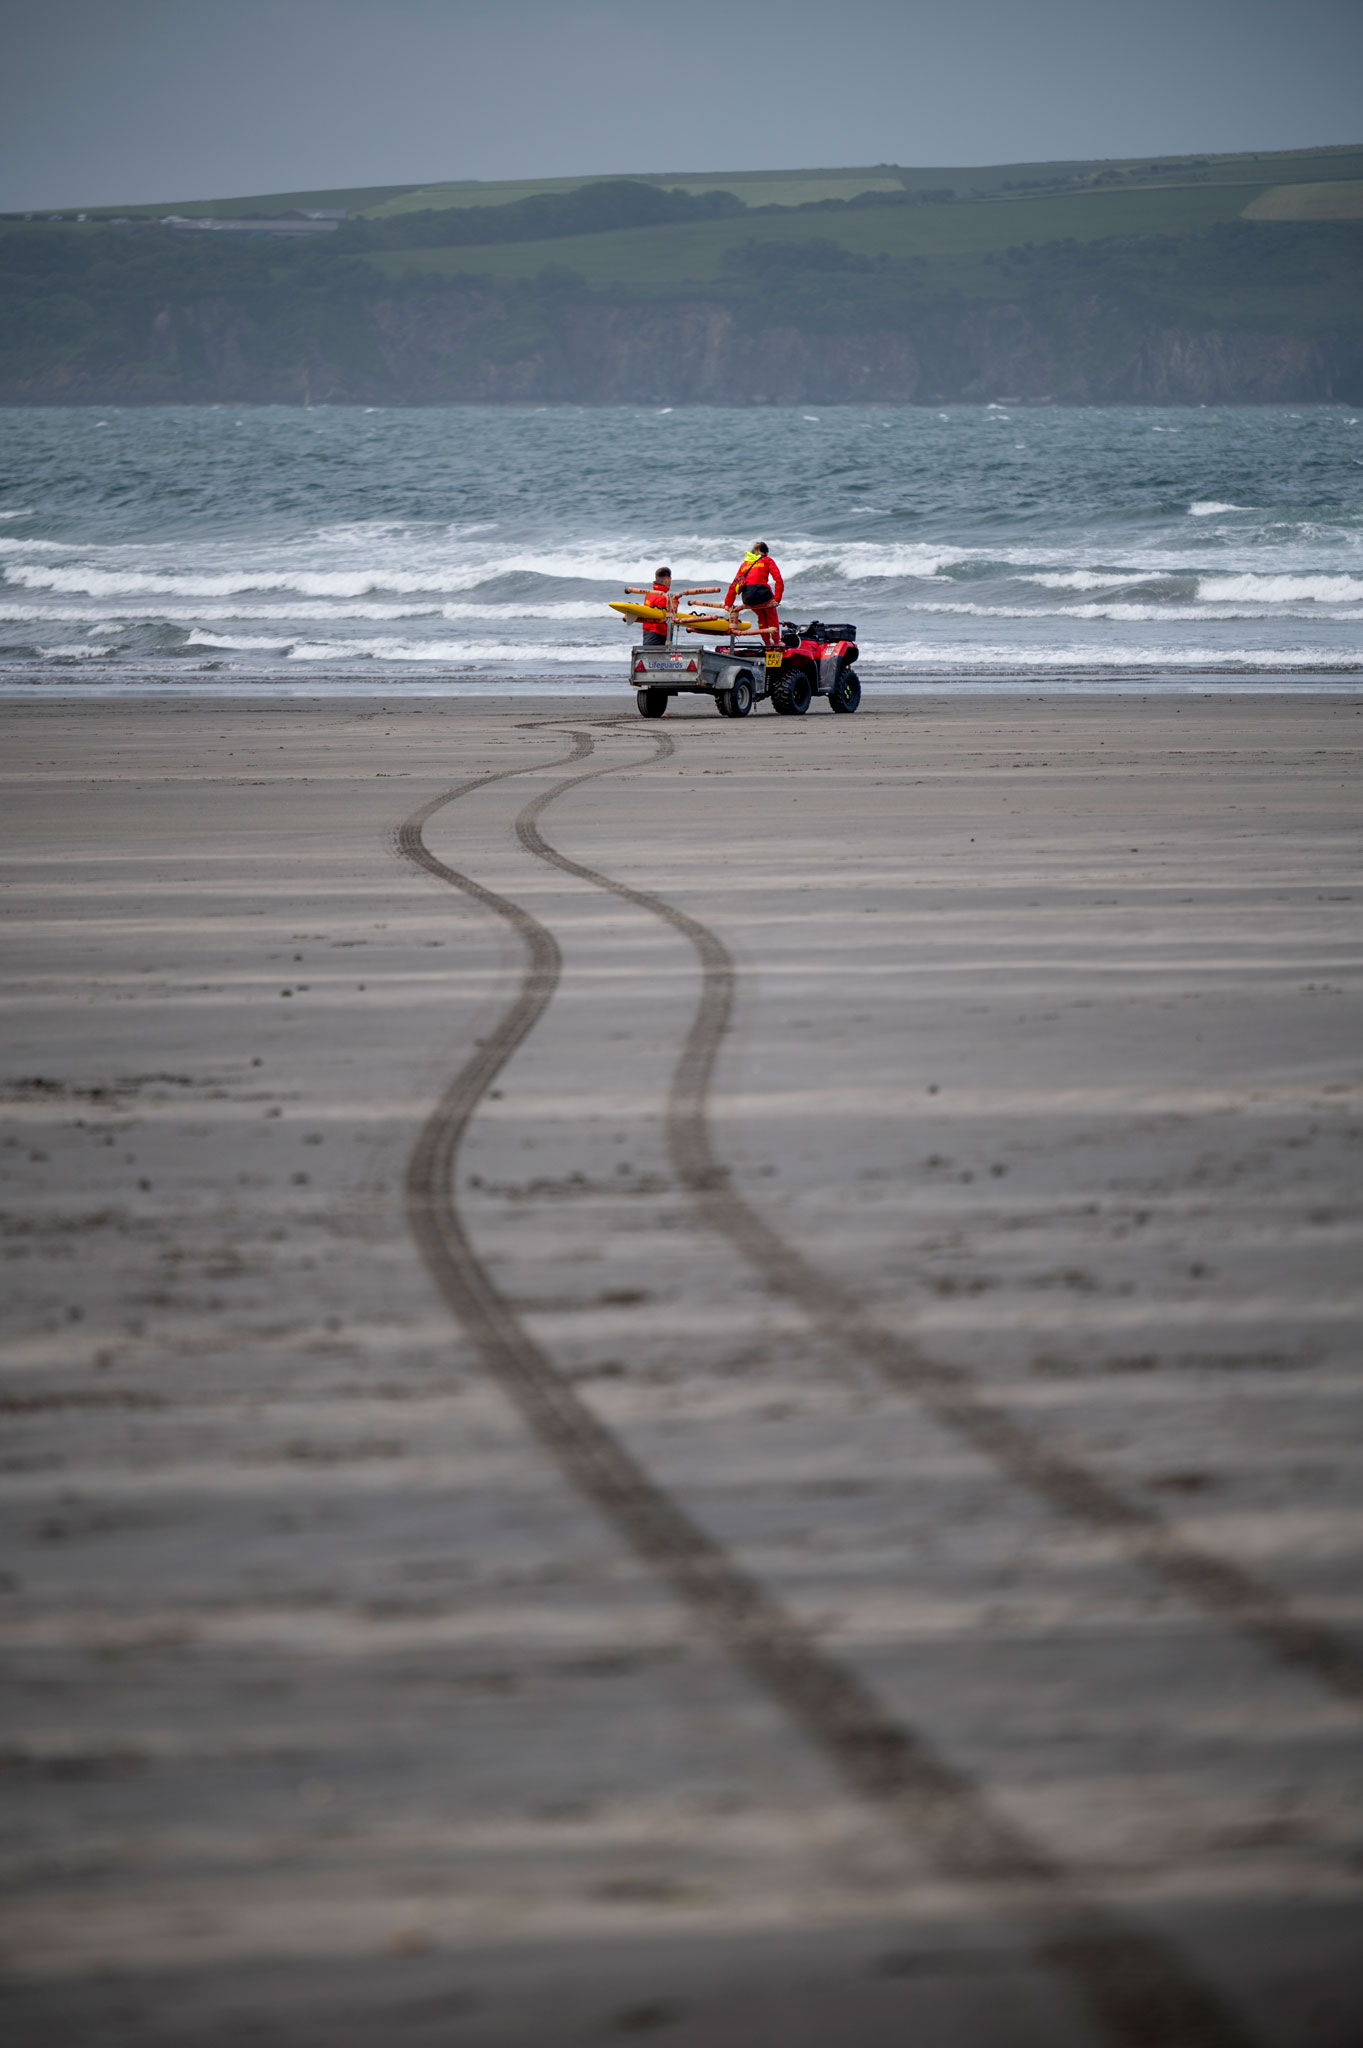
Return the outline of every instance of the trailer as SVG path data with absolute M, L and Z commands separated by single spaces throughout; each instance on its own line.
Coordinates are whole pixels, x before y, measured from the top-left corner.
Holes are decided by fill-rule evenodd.
M 720 716 L 745 718 L 764 699 L 778 715 L 804 715 L 816 695 L 827 698 L 832 712 L 854 714 L 861 701 L 861 685 L 854 665 L 859 655 L 855 625 L 814 620 L 804 627 L 784 626 L 780 648 L 769 648 L 752 633 L 735 629 L 723 644 L 700 643 L 688 646 L 678 641 L 675 618 L 669 621 L 668 638 L 631 647 L 630 676 L 641 717 L 663 717 L 673 697 L 683 694 L 712 696 Z

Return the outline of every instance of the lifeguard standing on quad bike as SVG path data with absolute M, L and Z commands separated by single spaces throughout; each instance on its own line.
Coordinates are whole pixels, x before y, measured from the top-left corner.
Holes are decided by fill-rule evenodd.
M 758 633 L 766 647 L 775 649 L 780 643 L 780 622 L 777 608 L 784 592 L 784 582 L 780 569 L 768 552 L 765 542 L 756 542 L 743 558 L 725 596 L 725 607 L 732 613 L 736 605 L 755 613 Z

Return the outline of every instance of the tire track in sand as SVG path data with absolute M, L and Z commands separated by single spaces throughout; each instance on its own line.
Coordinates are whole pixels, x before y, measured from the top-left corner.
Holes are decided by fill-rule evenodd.
M 832 1346 L 857 1352 L 892 1387 L 913 1398 L 1005 1473 L 1070 1518 L 1120 1543 L 1128 1554 L 1196 1606 L 1353 1703 L 1363 1702 L 1363 1659 L 1347 1641 L 1299 1613 L 1290 1601 L 1237 1564 L 1183 1540 L 1157 1511 L 1125 1495 L 1092 1470 L 1051 1446 L 995 1402 L 968 1369 L 933 1359 L 911 1339 L 883 1329 L 856 1299 L 778 1234 L 736 1188 L 714 1149 L 707 1108 L 716 1061 L 733 1013 L 738 975 L 732 956 L 715 931 L 654 893 L 630 885 L 564 855 L 542 836 L 537 820 L 567 784 L 532 801 L 516 824 L 526 850 L 560 870 L 643 908 L 685 936 L 697 954 L 702 970 L 702 994 L 671 1083 L 666 1115 L 667 1143 L 674 1168 L 705 1223 L 748 1259 L 772 1294 L 795 1303 Z
M 947 1877 L 975 1887 L 990 1907 L 1026 1928 L 1035 1957 L 1075 1985 L 1108 2038 L 1122 2048 L 1253 2048 L 1254 2037 L 1169 1944 L 1094 1904 L 1057 1858 L 997 1809 L 978 1786 L 893 1715 L 855 1673 L 841 1665 L 658 1484 L 552 1364 L 487 1273 L 467 1233 L 454 1180 L 460 1141 L 490 1085 L 545 1012 L 560 978 L 561 954 L 552 933 L 521 905 L 443 863 L 426 848 L 421 829 L 436 812 L 486 784 L 580 758 L 593 750 L 591 735 L 579 732 L 569 757 L 475 779 L 428 801 L 396 833 L 400 854 L 506 920 L 527 948 L 520 990 L 487 1038 L 449 1083 L 422 1128 L 408 1163 L 405 1190 L 408 1224 L 438 1292 L 546 1452 L 708 1634 L 767 1694 L 855 1791 Z M 523 807 L 515 827 L 524 846 L 555 864 L 654 910 L 656 901 L 557 856 L 538 835 L 537 819 L 561 794 L 603 775 L 658 762 L 675 751 L 675 741 L 660 733 L 653 753 L 564 778 Z M 707 964 L 700 1003 L 673 1087 L 673 1109 L 707 1081 L 732 1002 L 732 979 L 717 984 Z M 667 907 L 668 922 L 689 925 Z

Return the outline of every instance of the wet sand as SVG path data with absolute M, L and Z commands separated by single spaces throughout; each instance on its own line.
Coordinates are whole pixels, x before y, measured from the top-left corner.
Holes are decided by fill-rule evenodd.
M 530 2048 L 652 2034 L 680 2048 L 1247 2042 L 1351 2048 L 1362 2032 L 1360 1352 L 1363 1082 L 1358 825 L 1363 704 L 1346 698 L 877 699 L 854 718 L 720 720 L 698 705 L 656 724 L 613 702 L 12 702 L 1 707 L 6 876 L 0 1179 L 4 1264 L 3 2001 L 15 2043 Z

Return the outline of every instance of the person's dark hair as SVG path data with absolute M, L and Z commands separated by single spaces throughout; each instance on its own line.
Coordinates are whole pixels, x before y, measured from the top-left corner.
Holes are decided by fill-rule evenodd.
M 768 553 L 766 541 L 756 541 L 753 545 L 755 551 L 764 556 Z
M 655 571 L 655 580 L 664 577 L 670 578 L 672 573 L 669 566 L 659 566 Z

